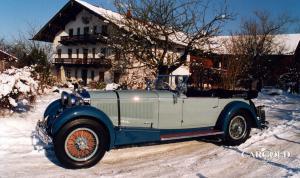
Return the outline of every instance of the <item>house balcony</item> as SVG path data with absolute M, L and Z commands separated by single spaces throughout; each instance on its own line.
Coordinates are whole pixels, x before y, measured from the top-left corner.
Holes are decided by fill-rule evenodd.
M 105 36 L 102 34 L 87 34 L 83 35 L 79 35 L 65 36 L 61 36 L 61 38 L 59 42 L 64 45 L 69 45 L 86 44 L 96 44 L 97 42 L 106 43 L 107 43 L 107 36 Z
M 107 68 L 111 67 L 111 61 L 109 59 L 103 58 L 85 58 L 87 59 L 79 58 L 55 58 L 53 64 L 57 65 L 72 66 L 77 66 L 92 67 L 92 66 L 99 67 L 105 67 Z

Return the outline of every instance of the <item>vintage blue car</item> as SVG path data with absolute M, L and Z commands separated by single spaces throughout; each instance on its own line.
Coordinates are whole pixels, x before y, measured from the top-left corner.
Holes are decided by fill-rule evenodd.
M 182 139 L 206 136 L 216 136 L 222 139 L 224 144 L 233 145 L 237 145 L 243 143 L 249 136 L 251 128 L 264 128 L 266 123 L 264 112 L 262 107 L 255 107 L 251 99 L 257 97 L 257 92 L 245 91 L 236 91 L 216 90 L 202 91 L 187 85 L 187 76 L 160 76 L 152 86 L 148 85 L 145 90 L 88 91 L 81 89 L 75 89 L 72 93 L 62 92 L 61 98 L 51 103 L 47 108 L 44 114 L 44 119 L 38 122 L 36 129 L 40 139 L 46 143 L 53 143 L 55 152 L 58 159 L 65 167 L 72 168 L 78 168 L 91 167 L 101 160 L 105 153 L 111 149 L 122 145 L 126 145 L 150 142 L 159 142 L 169 140 Z

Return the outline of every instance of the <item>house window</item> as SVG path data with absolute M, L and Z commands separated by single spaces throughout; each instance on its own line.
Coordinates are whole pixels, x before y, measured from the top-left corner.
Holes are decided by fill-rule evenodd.
M 95 74 L 93 70 L 91 72 L 91 80 L 94 81 Z
M 61 49 L 57 49 L 57 57 L 60 58 L 61 58 L 62 49 L 61 51 Z
M 69 36 L 72 37 L 73 35 L 73 29 L 71 29 L 73 28 L 69 29 Z
M 104 82 L 104 72 L 99 72 L 99 82 Z
M 88 49 L 84 48 L 83 49 L 83 59 L 87 59 L 88 57 Z
M 77 35 L 80 35 L 80 28 L 77 28 Z
M 76 49 L 76 56 L 78 60 L 79 58 L 79 49 Z
M 94 59 L 96 55 L 96 49 L 94 47 L 92 50 L 92 55 Z
M 107 30 L 108 32 L 108 28 L 107 25 L 103 25 L 102 28 L 102 35 L 107 36 L 108 35 Z
M 101 48 L 101 53 L 105 58 L 107 55 L 107 48 Z
M 93 26 L 93 34 L 96 35 L 97 33 L 97 26 Z
M 75 69 L 75 78 L 78 79 L 78 69 Z
M 84 27 L 84 35 L 88 35 L 89 33 L 89 27 Z
M 115 72 L 114 75 L 114 83 L 119 83 L 120 77 L 121 77 L 121 73 L 119 72 Z
M 71 72 L 68 68 L 65 73 L 67 78 L 70 79 L 71 77 Z
M 72 57 L 72 49 L 68 49 L 68 58 L 71 59 Z

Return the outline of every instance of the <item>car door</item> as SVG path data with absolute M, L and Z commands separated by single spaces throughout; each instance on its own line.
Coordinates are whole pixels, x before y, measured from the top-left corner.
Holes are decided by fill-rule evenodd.
M 182 125 L 182 114 L 183 98 L 178 96 L 174 93 L 169 91 L 158 91 L 159 101 L 159 123 L 158 128 L 161 129 L 181 129 Z
M 158 97 L 156 93 L 152 91 L 140 90 L 132 91 L 120 90 L 118 92 L 120 100 L 120 108 L 121 122 L 121 126 L 126 127 L 152 128 L 157 128 L 158 124 Z
M 182 120 L 183 120 L 182 124 L 182 128 L 194 128 L 203 127 L 214 126 L 219 114 L 218 109 L 218 98 L 216 97 L 187 97 L 183 100 L 182 113 Z

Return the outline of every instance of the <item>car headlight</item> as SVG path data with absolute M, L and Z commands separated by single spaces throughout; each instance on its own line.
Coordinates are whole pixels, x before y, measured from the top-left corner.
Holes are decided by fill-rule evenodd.
M 68 98 L 69 94 L 67 92 L 63 91 L 61 94 L 61 102 L 63 106 L 68 104 Z
M 71 94 L 68 99 L 68 105 L 70 106 L 79 105 L 80 103 L 80 98 L 79 98 L 76 96 L 72 94 Z

